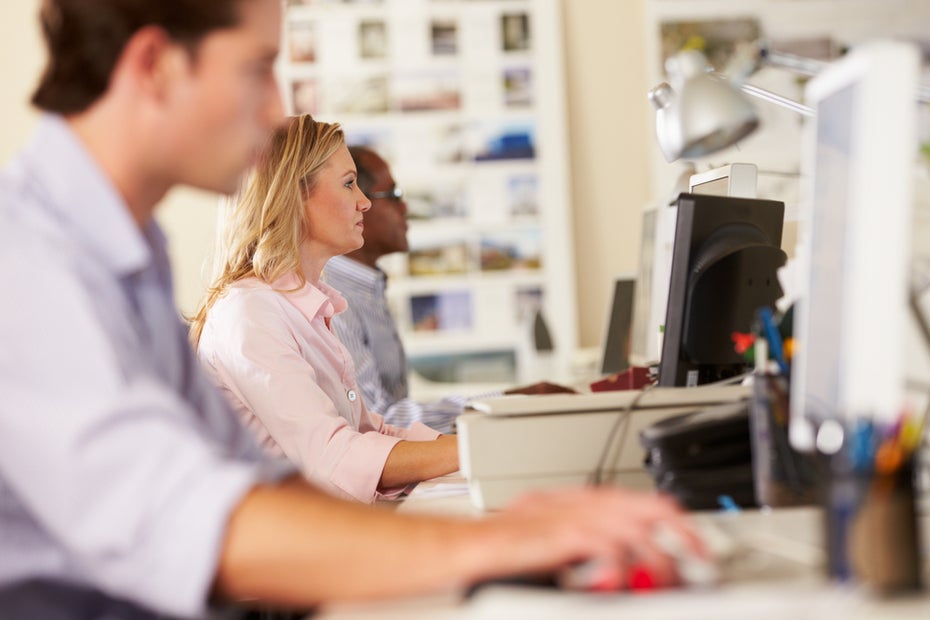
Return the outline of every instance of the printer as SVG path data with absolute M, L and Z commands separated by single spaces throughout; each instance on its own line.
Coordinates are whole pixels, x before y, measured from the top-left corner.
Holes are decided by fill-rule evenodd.
M 480 510 L 499 510 L 516 496 L 531 490 L 589 483 L 597 477 L 603 482 L 641 489 L 654 488 L 653 480 L 644 467 L 645 451 L 638 440 L 640 432 L 657 421 L 710 406 L 750 398 L 751 387 L 736 385 L 707 385 L 687 388 L 665 387 L 583 394 L 513 395 L 470 401 L 468 410 L 456 420 L 461 472 L 467 480 L 472 503 Z

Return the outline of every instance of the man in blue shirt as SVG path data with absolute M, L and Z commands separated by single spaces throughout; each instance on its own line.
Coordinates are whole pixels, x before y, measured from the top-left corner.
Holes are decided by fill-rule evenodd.
M 280 43 L 280 0 L 45 0 L 41 16 L 50 58 L 33 102 L 46 113 L 33 139 L 0 175 L 0 262 L 5 292 L 0 331 L 0 618 L 204 616 L 223 603 L 245 600 L 306 607 L 326 601 L 421 592 L 512 573 L 554 568 L 595 554 L 615 560 L 619 572 L 632 549 L 651 559 L 665 579 L 673 579 L 670 559 L 636 542 L 659 520 L 687 525 L 669 501 L 600 488 L 534 496 L 494 519 L 412 518 L 328 497 L 294 475 L 289 465 L 266 459 L 198 367 L 174 307 L 164 239 L 152 216 L 157 203 L 172 186 L 183 184 L 221 193 L 232 193 L 282 113 L 273 67 Z
M 379 258 L 389 254 L 408 251 L 407 228 L 407 205 L 387 163 L 374 151 L 366 147 L 352 146 L 350 151 L 358 169 L 358 184 L 372 202 L 372 207 L 364 215 L 364 246 L 350 253 L 330 259 L 325 270 L 326 282 L 341 292 L 349 302 L 349 309 L 334 318 L 333 325 L 340 339 L 352 355 L 356 368 L 357 380 L 367 407 L 383 415 L 390 424 L 405 427 L 419 421 L 443 433 L 455 432 L 455 417 L 461 415 L 469 397 L 451 394 L 432 402 L 417 401 L 409 397 L 407 379 L 408 368 L 406 355 L 386 298 L 387 275 L 376 265 Z M 546 381 L 528 386 L 511 388 L 507 394 L 540 394 L 573 392 L 567 388 Z M 481 396 L 500 396 L 501 392 Z

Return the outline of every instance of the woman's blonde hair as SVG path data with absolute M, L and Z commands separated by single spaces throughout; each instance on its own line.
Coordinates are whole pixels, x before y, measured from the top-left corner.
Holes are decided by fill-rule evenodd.
M 190 323 L 190 338 L 194 348 L 198 345 L 207 314 L 215 302 L 237 281 L 253 276 L 270 283 L 291 272 L 296 272 L 302 286 L 306 281 L 300 267 L 299 248 L 306 233 L 307 222 L 304 204 L 316 181 L 318 174 L 332 155 L 346 143 L 340 125 L 320 122 L 306 114 L 290 118 L 272 133 L 245 189 L 241 192 L 219 236 L 214 256 L 212 282 Z

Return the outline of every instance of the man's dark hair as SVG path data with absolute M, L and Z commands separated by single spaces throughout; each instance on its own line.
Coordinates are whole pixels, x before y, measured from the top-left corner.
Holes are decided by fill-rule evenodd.
M 368 195 L 371 191 L 375 183 L 375 178 L 368 166 L 371 157 L 377 155 L 372 149 L 362 146 L 349 146 L 348 149 L 355 163 L 357 170 L 357 183 L 362 192 Z
M 32 103 L 42 110 L 62 114 L 83 112 L 106 91 L 115 65 L 125 46 L 134 33 L 146 26 L 159 26 L 174 40 L 186 46 L 194 53 L 200 40 L 211 31 L 236 26 L 239 18 L 238 5 L 245 0 L 44 0 L 40 15 L 40 21 L 48 52 L 48 61 L 40 82 L 32 98 Z

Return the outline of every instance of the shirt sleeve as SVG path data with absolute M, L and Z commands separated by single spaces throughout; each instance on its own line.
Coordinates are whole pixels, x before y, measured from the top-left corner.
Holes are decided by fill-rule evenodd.
M 442 433 L 450 433 L 454 431 L 454 419 L 462 413 L 467 398 L 454 395 L 445 397 L 439 401 L 423 403 L 407 398 L 395 400 L 382 384 L 373 352 L 364 342 L 362 336 L 363 331 L 360 325 L 355 324 L 356 320 L 354 311 L 340 314 L 332 323 L 340 340 L 351 355 L 355 363 L 357 383 L 369 410 L 379 412 L 390 425 L 406 428 L 421 423 Z
M 81 576 L 98 590 L 174 616 L 204 616 L 228 518 L 243 497 L 257 482 L 280 475 L 280 470 L 263 473 L 261 462 L 233 459 L 200 424 L 192 408 L 154 373 L 127 373 L 116 351 L 134 333 L 126 315 L 105 327 L 85 292 L 65 270 L 8 255 L 1 260 L 7 290 L 16 293 L 3 304 L 0 339 L 0 495 L 5 486 L 61 551 L 65 563 L 79 568 Z
M 291 461 L 298 465 L 305 476 L 329 492 L 342 497 L 370 503 L 379 498 L 378 486 L 387 457 L 398 441 L 413 437 L 385 426 L 379 415 L 359 431 L 341 416 L 330 398 L 318 384 L 316 368 L 303 356 L 273 297 L 259 294 L 243 296 L 225 306 L 223 314 L 214 313 L 207 325 L 214 335 L 209 342 L 213 352 L 206 359 L 220 382 L 241 401 L 250 414 L 257 417 L 270 435 Z

